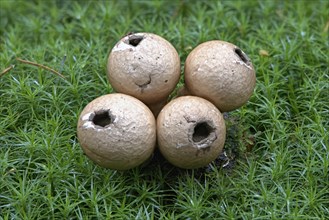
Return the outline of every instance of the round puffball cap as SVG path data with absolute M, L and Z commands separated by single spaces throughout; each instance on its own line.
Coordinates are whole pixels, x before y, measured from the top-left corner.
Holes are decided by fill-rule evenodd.
M 241 49 L 234 45 L 225 41 L 213 40 L 201 44 L 191 51 L 186 60 L 185 65 L 185 83 L 187 88 L 191 94 L 202 97 L 210 101 L 222 112 L 226 112 L 234 110 L 242 106 L 248 101 L 254 90 L 256 83 L 256 77 L 254 68 L 250 60 L 247 56 Z
M 108 78 L 115 91 L 133 96 L 147 104 L 152 104 L 160 102 L 168 97 L 175 88 L 180 78 L 180 59 L 176 49 L 172 46 L 170 42 L 159 36 L 151 33 L 135 33 L 124 37 L 114 46 L 108 57 L 107 72 Z
M 77 134 L 79 142 L 85 154 L 93 161 L 97 164 L 103 167 L 118 170 L 126 170 L 138 166 L 147 160 L 152 154 L 154 150 L 156 141 L 156 124 L 155 119 L 152 113 L 146 105 L 137 99 L 127 95 L 117 93 L 113 94 L 104 95 L 95 99 L 88 104 L 81 113 L 78 121 Z
M 193 96 L 184 96 L 173 100 L 166 105 L 161 111 L 157 119 L 157 138 L 159 148 L 162 154 L 169 162 L 178 167 L 188 169 L 199 168 L 205 166 L 217 158 L 222 151 L 224 146 L 226 134 L 226 129 L 225 122 L 221 113 L 214 105 L 205 99 Z

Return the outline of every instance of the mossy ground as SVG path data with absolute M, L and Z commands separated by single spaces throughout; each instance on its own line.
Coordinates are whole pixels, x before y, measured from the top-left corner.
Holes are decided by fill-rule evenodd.
M 212 219 L 326 219 L 329 214 L 329 109 L 328 36 L 329 22 L 327 1 L 138 1 L 29 1 L 1 0 L 0 5 L 0 61 L 1 71 L 12 65 L 16 67 L 0 77 L 0 218 L 7 219 Z M 224 154 L 205 169 L 185 171 L 174 168 L 158 155 L 149 164 L 126 172 L 119 172 L 100 168 L 87 159 L 83 154 L 76 137 L 77 118 L 85 105 L 98 96 L 112 92 L 105 73 L 107 57 L 110 50 L 119 39 L 128 33 L 141 31 L 159 34 L 171 42 L 178 51 L 183 64 L 189 52 L 199 44 L 207 40 L 220 39 L 236 44 L 251 58 L 257 73 L 257 85 L 254 93 L 247 105 L 227 115 L 228 135 Z M 19 62 L 15 58 L 20 58 L 48 66 L 62 73 L 65 80 L 48 71 Z M 183 84 L 183 76 L 179 85 Z

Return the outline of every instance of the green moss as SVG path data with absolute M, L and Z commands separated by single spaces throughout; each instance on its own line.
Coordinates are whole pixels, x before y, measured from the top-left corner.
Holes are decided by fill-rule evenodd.
M 328 29 L 328 1 L 89 1 L 7 1 L 0 1 L 0 63 L 1 71 L 13 64 L 15 68 L 0 78 L 0 212 L 4 219 L 88 218 L 103 219 L 298 219 L 325 219 L 329 213 L 329 155 L 329 116 Z M 120 38 L 128 33 L 141 31 L 157 33 L 167 39 L 177 48 L 183 64 L 190 50 L 204 41 L 218 39 L 229 41 L 239 46 L 251 58 L 257 73 L 257 84 L 255 92 L 248 104 L 232 113 L 227 121 L 229 134 L 226 146 L 227 156 L 235 161 L 230 172 L 222 168 L 223 163 L 213 163 L 208 170 L 183 171 L 171 166 L 158 155 L 148 165 L 125 172 L 112 171 L 97 167 L 84 156 L 76 138 L 76 127 L 78 115 L 86 104 L 98 96 L 112 92 L 106 77 L 106 62 L 109 51 Z M 48 66 L 63 73 L 65 80 L 46 70 L 17 62 L 17 57 Z M 260 50 L 268 51 L 269 56 L 258 55 Z

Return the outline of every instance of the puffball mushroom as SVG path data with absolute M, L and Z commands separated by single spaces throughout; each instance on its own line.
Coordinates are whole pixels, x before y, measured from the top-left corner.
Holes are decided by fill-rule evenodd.
M 192 96 L 184 96 L 173 100 L 166 105 L 161 111 L 157 119 L 157 137 L 159 149 L 162 154 L 169 162 L 178 167 L 188 169 L 197 168 L 205 166 L 217 158 L 222 151 L 225 143 L 226 131 L 225 123 L 221 112 L 211 103 L 203 98 Z
M 187 90 L 190 94 L 205 98 L 210 101 L 222 112 L 227 112 L 239 108 L 247 102 L 252 94 L 256 83 L 256 77 L 254 68 L 250 60 L 247 56 L 241 49 L 234 45 L 225 41 L 213 40 L 201 44 L 191 51 L 186 60 L 185 65 L 185 85 Z M 187 91 L 181 91 L 182 95 Z
M 154 150 L 156 141 L 156 124 L 154 116 L 147 106 L 137 99 L 128 95 L 116 93 L 112 94 L 104 95 L 95 99 L 84 108 L 80 115 L 77 128 L 78 139 L 85 154 L 93 161 L 97 164 L 103 167 L 118 170 L 125 170 L 136 167 L 146 161 L 152 154 Z
M 110 82 L 115 91 L 133 96 L 137 98 L 149 106 L 152 106 L 165 101 L 169 95 L 175 88 L 179 80 L 180 74 L 180 59 L 176 50 L 167 40 L 157 35 L 150 33 L 135 33 L 124 37 L 115 45 L 110 53 L 108 59 L 107 74 Z
M 155 117 L 156 119 L 158 115 L 162 109 L 168 102 L 168 100 L 166 99 L 162 101 L 151 105 L 147 105 L 152 112 Z

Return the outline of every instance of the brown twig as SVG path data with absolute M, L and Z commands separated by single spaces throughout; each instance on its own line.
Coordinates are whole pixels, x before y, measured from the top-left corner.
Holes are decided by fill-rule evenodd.
M 16 66 L 12 65 L 11 66 L 5 69 L 0 73 L 0 77 L 1 77 L 7 73 Z
M 58 72 L 54 70 L 49 67 L 45 66 L 41 64 L 36 63 L 29 61 L 18 58 L 15 59 L 23 63 L 28 64 L 39 67 L 40 68 L 41 68 L 45 69 L 59 76 L 64 79 L 65 79 L 65 76 Z

